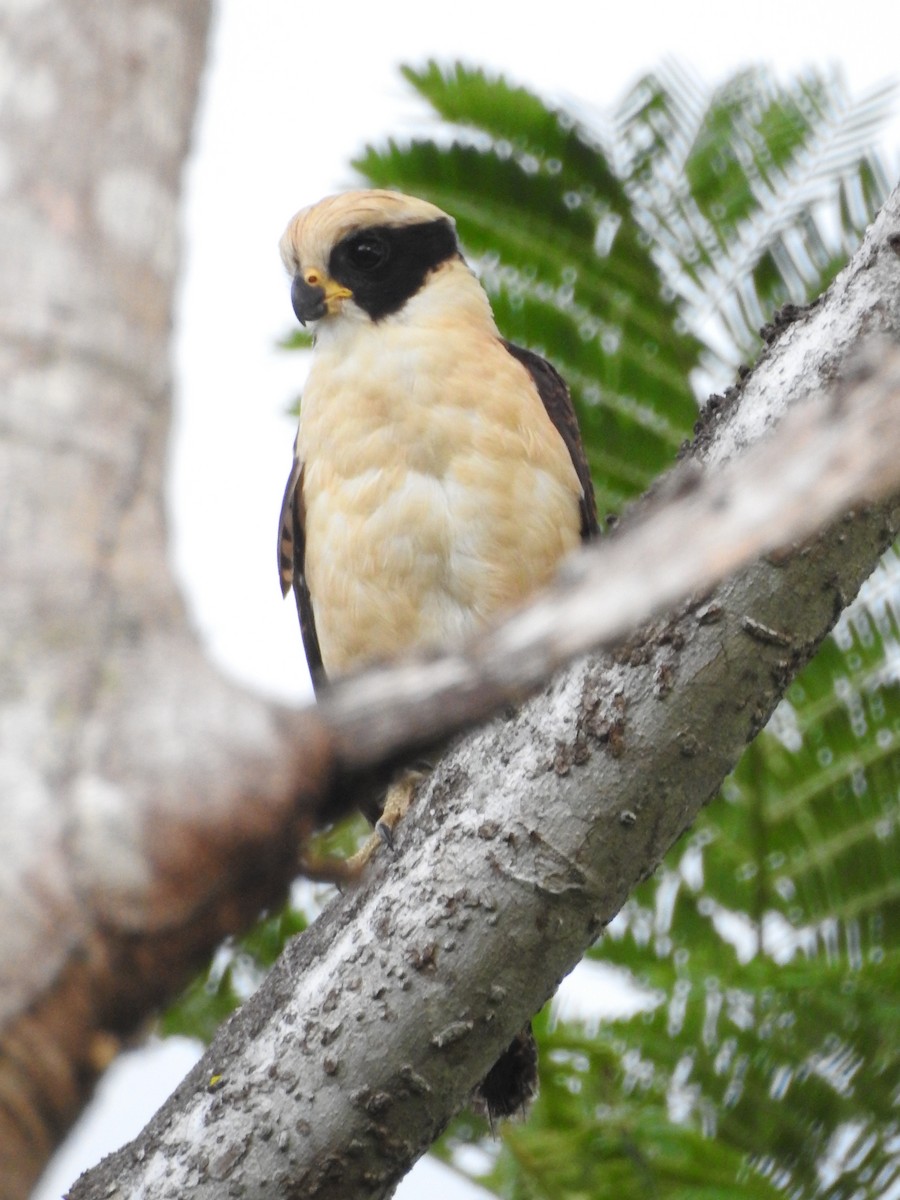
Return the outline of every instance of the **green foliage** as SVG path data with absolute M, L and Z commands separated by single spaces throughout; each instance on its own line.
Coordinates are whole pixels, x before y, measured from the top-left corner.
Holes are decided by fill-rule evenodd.
M 900 638 L 889 592 L 874 584 L 801 677 L 686 842 L 672 850 L 658 876 L 640 887 L 592 955 L 641 987 L 648 1003 L 634 1017 L 590 1026 L 541 1014 L 536 1027 L 541 1048 L 541 1093 L 526 1124 L 503 1123 L 496 1139 L 470 1114 L 457 1119 L 436 1150 L 462 1173 L 512 1200 L 627 1200 L 631 1198 L 877 1200 L 900 1193 L 900 1001 L 900 755 L 900 693 L 895 676 Z M 781 84 L 759 67 L 742 72 L 712 92 L 671 64 L 639 81 L 600 129 L 476 68 L 428 66 L 403 72 L 446 124 L 437 138 L 367 149 L 356 165 L 371 183 L 421 194 L 455 215 L 466 251 L 483 278 L 504 335 L 551 357 L 572 386 L 603 510 L 613 511 L 653 481 L 691 430 L 700 389 L 729 383 L 736 365 L 759 350 L 758 328 L 783 303 L 803 304 L 827 287 L 886 194 L 886 173 L 871 145 L 893 94 L 888 86 L 851 100 L 836 77 L 811 73 Z M 239 947 L 221 952 L 212 971 L 167 1017 L 166 1030 L 204 1034 L 252 988 L 303 915 L 291 909 Z M 347 852 L 358 832 L 342 830 L 324 848 Z
M 307 350 L 312 348 L 313 344 L 313 337 L 309 330 L 303 327 L 292 330 L 280 340 L 279 344 L 280 348 L 287 350 Z
M 652 239 L 669 285 L 680 299 L 682 319 L 708 344 L 710 369 L 717 371 L 719 358 L 731 373 L 741 357 L 754 357 L 758 349 L 757 329 L 782 304 L 809 302 L 827 286 L 853 250 L 887 193 L 887 174 L 872 146 L 894 102 L 895 86 L 888 83 L 855 100 L 848 97 L 838 77 L 809 72 L 782 85 L 761 68 L 746 69 L 709 94 L 683 70 L 671 66 L 641 80 L 618 109 L 617 130 L 637 221 Z

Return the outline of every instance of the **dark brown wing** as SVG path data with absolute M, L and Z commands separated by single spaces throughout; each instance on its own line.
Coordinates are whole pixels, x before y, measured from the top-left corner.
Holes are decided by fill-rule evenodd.
M 286 486 L 280 515 L 278 555 L 282 592 L 285 597 L 292 587 L 295 595 L 304 648 L 314 688 L 317 693 L 326 681 L 315 623 L 312 601 L 304 574 L 305 542 L 303 495 L 303 465 L 296 457 Z
M 556 369 L 540 355 L 504 340 L 503 345 L 529 372 L 549 417 L 565 443 L 582 487 L 582 494 L 580 504 L 582 541 L 588 541 L 599 533 L 599 528 L 594 490 L 576 416 L 566 383 Z

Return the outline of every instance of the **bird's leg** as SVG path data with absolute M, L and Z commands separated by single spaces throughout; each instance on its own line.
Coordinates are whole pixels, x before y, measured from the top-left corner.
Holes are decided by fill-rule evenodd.
M 358 880 L 363 870 L 381 846 L 386 845 L 392 850 L 394 830 L 409 808 L 419 783 L 431 772 L 431 764 L 423 762 L 399 771 L 388 787 L 383 807 L 372 834 L 358 851 L 347 859 L 319 856 L 307 853 L 302 854 L 299 866 L 301 874 L 312 880 L 331 883 L 341 888 Z M 308 834 L 301 838 L 301 844 L 307 844 L 315 829 L 311 823 Z
M 409 809 L 416 789 L 428 773 L 427 769 L 415 768 L 406 768 L 391 783 L 388 788 L 382 813 L 375 825 L 375 830 L 360 849 L 346 861 L 345 866 L 350 877 L 358 875 L 373 857 L 382 845 L 387 845 L 389 849 L 393 849 L 394 831 L 397 825 Z

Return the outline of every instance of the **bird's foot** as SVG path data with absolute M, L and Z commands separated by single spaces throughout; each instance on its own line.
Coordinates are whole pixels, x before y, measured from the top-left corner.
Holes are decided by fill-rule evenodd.
M 409 809 L 417 787 L 427 774 L 426 770 L 410 769 L 404 771 L 388 788 L 382 813 L 375 825 L 374 831 L 360 849 L 344 863 L 351 877 L 356 879 L 382 846 L 394 850 L 394 833 L 397 826 Z
M 346 859 L 308 854 L 301 856 L 300 873 L 311 880 L 335 884 L 340 890 L 358 881 L 364 869 L 383 845 L 393 852 L 395 829 L 410 807 L 417 787 L 430 771 L 430 765 L 423 763 L 423 767 L 405 769 L 388 787 L 382 812 L 375 824 L 373 832 L 358 851 Z

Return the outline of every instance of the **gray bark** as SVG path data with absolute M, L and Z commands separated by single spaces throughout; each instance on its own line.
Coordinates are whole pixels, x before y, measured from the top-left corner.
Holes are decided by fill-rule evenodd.
M 89 1095 L 94 1080 L 119 1043 L 160 999 L 170 996 L 221 935 L 253 919 L 261 904 L 277 901 L 294 869 L 298 719 L 238 690 L 213 671 L 196 642 L 167 564 L 162 490 L 170 412 L 169 346 L 173 285 L 177 268 L 179 184 L 204 56 L 210 5 L 203 0 L 49 0 L 4 6 L 0 19 L 2 55 L 0 254 L 0 781 L 0 1196 L 22 1198 Z
M 615 654 L 581 661 L 520 709 L 469 736 L 438 766 L 399 832 L 396 855 L 379 859 L 360 888 L 336 900 L 310 931 L 290 945 L 265 985 L 222 1030 L 207 1054 L 138 1139 L 85 1176 L 72 1191 L 73 1200 L 112 1195 L 219 1197 L 225 1185 L 246 1195 L 385 1196 L 446 1123 L 518 1027 L 540 1006 L 677 837 L 690 825 L 898 530 L 900 503 L 895 497 L 850 512 L 804 544 L 757 561 L 711 593 L 684 604 L 631 638 Z M 710 415 L 692 454 L 714 472 L 762 436 L 788 409 L 838 380 L 860 342 L 876 332 L 900 342 L 900 191 L 895 192 L 855 258 L 822 301 L 779 335 L 737 395 Z M 664 486 L 648 504 L 663 509 L 669 500 Z M 437 679 L 453 665 L 446 659 L 433 667 Z

